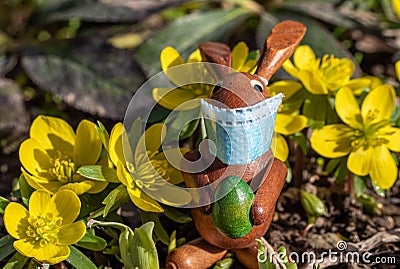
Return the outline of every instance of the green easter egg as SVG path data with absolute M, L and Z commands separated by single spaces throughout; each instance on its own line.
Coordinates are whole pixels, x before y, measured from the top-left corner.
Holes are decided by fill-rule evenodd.
M 244 236 L 249 233 L 252 228 L 252 224 L 250 218 L 250 210 L 254 199 L 254 195 L 249 185 L 239 177 L 233 176 L 229 176 L 220 182 L 215 191 L 215 196 L 219 197 L 224 193 L 228 192 L 225 196 L 214 203 L 212 213 L 213 222 L 217 229 L 226 236 L 232 238 L 239 238 Z

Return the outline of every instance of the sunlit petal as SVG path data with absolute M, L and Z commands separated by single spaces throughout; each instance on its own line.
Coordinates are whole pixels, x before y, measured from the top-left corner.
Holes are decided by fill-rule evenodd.
M 383 145 L 372 148 L 373 161 L 371 161 L 370 175 L 371 179 L 376 185 L 382 189 L 387 189 L 393 186 L 397 178 L 398 174 L 398 169 L 396 164 L 389 150 Z
M 50 158 L 44 149 L 41 148 L 40 143 L 33 139 L 26 139 L 21 145 L 19 151 L 19 157 L 22 164 L 24 168 L 28 171 L 33 174 L 38 174 L 42 171 L 48 170 L 52 165 L 50 161 Z
M 289 148 L 285 139 L 282 135 L 278 134 L 276 134 L 276 135 L 272 137 L 271 149 L 275 157 L 283 162 L 284 162 L 287 160 L 289 153 Z
M 393 87 L 387 84 L 382 84 L 368 94 L 364 100 L 361 107 L 361 114 L 365 125 L 370 125 L 378 123 L 384 120 L 389 120 L 394 108 L 396 95 Z
M 117 165 L 118 161 L 125 163 L 124 153 L 123 149 L 122 138 L 122 134 L 124 131 L 124 127 L 122 123 L 119 123 L 115 124 L 112 130 L 110 135 L 109 146 L 109 152 L 110 158 L 114 165 Z
M 200 97 L 195 94 L 194 92 L 187 89 L 175 88 L 177 89 L 163 88 L 154 88 L 152 92 L 153 98 L 162 106 L 170 110 L 174 110 L 179 106 L 187 103 L 186 105 L 179 107 L 180 110 L 184 109 L 186 110 L 193 109 L 194 107 L 199 105 L 199 103 L 191 102 L 196 98 Z
M 102 191 L 108 186 L 109 182 L 93 181 L 94 185 L 95 184 L 91 189 L 87 191 L 87 193 L 92 194 L 98 193 Z
M 14 242 L 13 245 L 16 250 L 23 255 L 27 257 L 35 257 L 39 254 L 40 250 L 40 248 L 36 246 L 29 241 L 28 242 L 22 239 Z
M 123 164 L 119 161 L 117 164 L 117 174 L 118 178 L 121 182 L 123 184 L 128 187 L 128 188 L 133 186 L 134 184 L 132 177 L 129 172 L 128 172 Z
M 146 154 L 147 151 L 153 152 L 158 150 L 160 148 L 161 144 L 165 137 L 166 133 L 166 126 L 163 125 L 165 124 L 160 123 L 159 124 L 155 124 L 151 126 L 145 131 L 144 135 L 141 136 L 138 142 L 138 144 L 135 151 L 135 161 L 138 160 L 139 155 Z
M 384 139 L 386 143 L 385 144 L 391 151 L 400 152 L 400 128 L 398 128 L 390 126 L 386 126 L 386 127 L 380 129 L 379 131 L 379 135 Z
M 293 77 L 296 78 L 298 77 L 299 69 L 293 65 L 293 64 L 290 60 L 286 60 L 282 65 L 282 68 Z
M 57 244 L 64 245 L 69 245 L 74 244 L 81 240 L 84 235 L 85 235 L 86 231 L 86 226 L 84 222 L 80 221 L 79 222 L 71 223 L 61 226 L 58 231 L 57 238 L 58 239 Z
M 77 217 L 79 213 L 81 207 L 81 203 L 76 193 L 73 191 L 65 189 L 62 189 L 55 194 L 51 199 L 49 211 L 53 212 L 59 216 L 63 219 L 63 224 L 68 224 L 73 222 Z
M 45 212 L 47 212 L 47 206 L 48 208 L 51 197 L 50 199 L 50 194 L 48 191 L 44 190 L 38 190 L 34 192 L 33 192 L 30 198 L 29 203 L 29 211 L 31 215 L 35 216 L 39 216 L 43 214 Z
M 369 91 L 382 84 L 382 82 L 378 77 L 370 76 L 367 76 L 363 77 L 350 80 L 348 84 L 346 86 L 350 88 L 353 92 L 357 96 L 361 94 L 364 90 L 368 90 Z
M 166 183 L 158 186 L 156 191 L 151 191 L 152 196 L 154 196 L 159 201 L 167 205 L 174 206 L 180 206 L 188 204 L 191 200 L 192 200 L 191 195 L 188 191 L 182 188 Z
M 63 153 L 71 154 L 73 152 L 73 148 L 75 141 L 75 134 L 71 126 L 65 121 L 61 119 L 53 117 L 40 115 L 33 122 L 31 126 L 30 133 L 30 137 L 34 139 L 40 143 L 43 149 L 51 151 L 55 149 L 59 150 Z
M 52 264 L 56 264 L 67 259 L 70 254 L 70 250 L 68 246 L 62 246 L 53 244 L 49 244 L 43 248 L 39 248 L 36 255 L 35 256 L 36 259 L 45 263 Z
M 69 183 L 63 185 L 58 189 L 60 190 L 64 189 L 65 190 L 71 190 L 77 194 L 77 195 L 81 195 L 86 192 L 93 188 L 95 184 L 93 181 L 89 180 L 83 180 L 85 181 Z
M 249 49 L 245 42 L 240 42 L 236 44 L 232 51 L 232 65 L 231 67 L 235 70 L 241 71 L 240 69 L 244 64 L 247 58 L 249 51 Z
M 161 53 L 160 58 L 162 69 L 167 77 L 172 82 L 176 85 L 179 86 L 183 85 L 187 83 L 187 78 L 190 77 L 190 73 L 191 69 L 188 67 L 182 67 L 177 69 L 173 67 L 186 63 L 181 57 L 178 51 L 172 47 L 169 46 L 163 49 Z
M 297 48 L 294 53 L 293 58 L 294 63 L 297 68 L 302 69 L 306 69 L 312 67 L 312 66 L 316 59 L 316 57 L 312 49 L 307 45 L 302 45 Z
M 335 108 L 337 113 L 344 123 L 356 129 L 361 130 L 363 129 L 363 124 L 360 109 L 358 104 L 355 98 L 352 90 L 348 87 L 343 87 L 337 92 L 335 104 Z
M 310 93 L 318 95 L 323 95 L 328 94 L 328 90 L 326 84 L 321 81 L 320 77 L 314 75 L 313 71 L 309 70 L 300 70 L 298 73 L 298 79 L 302 82 L 304 86 Z
M 145 193 L 138 187 L 135 185 L 131 188 L 127 188 L 129 196 L 134 204 L 139 208 L 145 211 L 147 211 L 161 213 L 165 210 L 159 204 L 159 203 L 150 197 Z
M 18 203 L 14 202 L 10 202 L 5 209 L 4 214 L 4 225 L 8 233 L 13 237 L 17 239 L 25 238 L 26 234 L 25 232 L 29 225 L 28 221 L 29 213 L 25 207 Z
M 371 167 L 372 158 L 376 159 L 373 155 L 372 147 L 366 144 L 367 145 L 360 146 L 350 153 L 349 158 L 348 156 L 347 166 L 349 170 L 353 173 L 357 175 L 363 176 L 367 175 L 370 171 Z
M 296 81 L 290 80 L 280 80 L 268 86 L 268 89 L 271 94 L 274 94 L 283 93 L 284 97 L 284 101 L 292 96 L 297 92 L 303 87 L 302 84 Z
M 341 124 L 333 124 L 325 126 L 321 129 L 315 130 L 312 135 L 310 139 L 311 145 L 314 150 L 321 155 L 328 158 L 336 158 L 346 156 L 350 152 L 352 148 L 351 143 L 351 138 L 353 133 L 353 129 L 345 125 Z
M 94 164 L 98 161 L 102 148 L 102 144 L 98 134 L 97 133 L 95 128 L 95 124 L 91 122 L 86 120 L 82 120 L 79 124 L 76 131 L 76 138 L 74 150 L 73 154 L 73 158 L 75 165 L 80 166 L 85 165 Z
M 400 0 L 392 0 L 392 2 L 393 8 L 397 16 L 397 18 L 399 18 L 400 20 Z M 397 74 L 397 77 L 400 78 L 400 76 Z M 397 73 L 397 69 L 396 72 Z
M 275 131 L 280 134 L 287 135 L 293 134 L 300 131 L 306 127 L 307 123 L 307 117 L 306 117 L 302 115 L 294 115 L 278 113 L 276 117 Z
M 201 54 L 199 49 L 197 49 L 193 52 L 192 52 L 188 58 L 188 63 L 198 62 L 202 62 L 202 59 Z

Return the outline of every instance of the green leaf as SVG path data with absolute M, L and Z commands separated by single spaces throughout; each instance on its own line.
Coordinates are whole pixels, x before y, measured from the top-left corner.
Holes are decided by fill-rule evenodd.
M 228 255 L 227 253 L 226 257 L 225 257 L 217 262 L 214 266 L 213 269 L 228 269 L 232 267 L 235 261 L 235 258 L 234 260 L 233 255 Z
M 177 209 L 172 207 L 167 206 L 163 206 L 164 210 L 164 215 L 175 222 L 180 223 L 187 223 L 192 221 L 192 218 L 189 216 L 183 213 Z
M 34 191 L 35 189 L 30 186 L 26 180 L 23 174 L 21 174 L 19 178 L 19 186 L 21 195 L 23 202 L 27 207 L 29 203 L 29 199 L 31 195 Z
M 78 19 L 82 21 L 102 23 L 112 23 L 133 22 L 140 21 L 145 17 L 145 13 L 122 6 L 118 6 L 109 4 L 97 3 L 91 3 L 69 8 L 53 14 L 48 18 L 48 21 L 67 21 L 71 19 Z
M 191 52 L 195 50 L 202 41 L 220 41 L 225 38 L 231 29 L 243 21 L 250 12 L 241 8 L 234 8 L 225 10 L 216 10 L 200 13 L 191 14 L 177 20 L 165 27 L 150 38 L 143 44 L 139 47 L 135 54 L 135 57 L 145 71 L 148 77 L 152 76 L 161 70 L 159 59 L 162 49 L 169 45 L 172 46 L 186 57 Z
M 333 159 L 330 159 L 327 164 L 325 168 L 325 174 L 329 175 L 330 174 L 336 169 L 342 160 L 341 158 L 337 158 Z
M 400 105 L 396 105 L 394 109 L 391 116 L 390 120 L 390 124 L 397 124 L 397 126 L 399 126 L 400 120 Z
M 127 202 L 128 200 L 129 202 L 129 196 L 126 188 L 127 187 L 122 184 L 116 188 L 109 193 L 102 203 L 105 204 L 104 210 L 103 213 L 103 217 L 107 216 L 109 212 L 121 206 Z
M 172 251 L 177 248 L 176 232 L 175 230 L 171 233 L 170 240 L 168 247 L 168 254 Z
M 107 241 L 104 239 L 100 237 L 95 235 L 93 229 L 88 229 L 86 232 L 86 234 L 84 236 L 76 245 L 83 248 L 95 251 L 100 251 L 104 249 L 107 245 Z
M 194 109 L 185 111 L 180 111 L 176 110 L 166 119 L 165 123 L 168 131 L 164 143 L 168 143 L 172 141 L 176 141 L 176 139 L 182 140 L 191 136 L 196 130 L 199 123 L 200 113 L 200 107 Z
M 334 177 L 335 177 L 337 182 L 340 183 L 344 182 L 345 177 L 349 174 L 349 171 L 347 167 L 347 158 L 341 158 L 340 161 L 339 166 L 338 164 L 336 171 L 335 169 Z
M 13 246 L 13 242 L 16 240 L 14 238 L 7 234 L 0 239 L 0 261 L 1 261 L 16 251 Z
M 327 107 L 329 106 L 326 96 L 322 95 L 309 95 L 304 101 L 302 112 L 308 119 L 308 125 L 309 125 L 311 129 L 316 129 L 321 128 L 325 125 Z
M 141 268 L 150 268 L 155 269 L 159 268 L 158 256 L 156 247 L 154 242 L 152 238 L 152 234 L 154 226 L 154 222 L 147 222 L 140 227 L 135 229 L 134 232 L 133 241 L 131 249 L 131 254 L 133 258 L 133 263 L 134 267 Z
M 89 179 L 98 181 L 116 183 L 120 183 L 115 169 L 107 167 L 108 166 L 94 165 L 84 165 L 86 166 L 81 166 L 77 171 L 77 173 L 84 177 Z
M 366 188 L 365 180 L 360 176 L 356 175 L 353 176 L 354 188 L 354 192 L 356 196 L 360 196 L 365 192 Z
M 134 268 L 133 261 L 134 257 L 133 257 L 131 252 L 132 246 L 133 237 L 134 235 L 130 229 L 126 229 L 122 231 L 121 231 L 119 239 L 119 246 L 121 258 L 125 268 Z
M 97 269 L 97 266 L 85 255 L 79 250 L 76 248 L 72 246 L 69 246 L 70 250 L 70 255 L 66 260 L 67 262 L 76 268 L 83 269 Z
M 29 259 L 28 257 L 24 256 L 18 252 L 16 252 L 10 259 L 7 263 L 8 264 L 4 265 L 3 269 L 22 269 Z
M 1 196 L 0 197 L 0 214 L 4 214 L 4 211 L 6 207 L 10 202 L 9 200 Z
M 293 12 L 302 14 L 310 16 L 322 21 L 335 25 L 343 27 L 347 29 L 353 29 L 358 27 L 360 25 L 355 21 L 350 19 L 342 14 L 339 10 L 335 5 L 335 3 L 329 3 L 321 1 L 298 1 L 290 0 L 282 3 L 279 7 Z
M 143 77 L 137 65 L 132 58 L 129 52 L 123 50 L 119 50 L 103 43 L 95 38 L 90 40 L 68 41 L 61 43 L 50 44 L 42 48 L 37 48 L 38 52 L 26 51 L 22 57 L 22 65 L 28 75 L 35 84 L 59 97 L 68 104 L 78 109 L 104 117 L 118 119 L 122 119 L 126 109 L 133 94 L 139 87 L 143 81 Z
M 95 127 L 95 128 L 101 140 L 103 145 L 107 152 L 109 151 L 109 134 L 104 125 L 99 121 L 97 121 L 98 126 L 97 124 Z
M 162 243 L 166 244 L 164 245 L 169 245 L 169 241 L 170 241 L 168 234 L 162 225 L 160 221 L 159 217 L 157 213 L 148 212 L 144 211 L 141 210 L 140 213 L 142 219 L 142 223 L 153 222 L 155 226 L 154 231 L 154 232 L 158 239 L 160 239 Z

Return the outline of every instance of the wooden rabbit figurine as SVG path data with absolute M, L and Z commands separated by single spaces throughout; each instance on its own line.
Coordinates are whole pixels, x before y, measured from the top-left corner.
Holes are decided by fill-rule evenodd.
M 239 176 L 245 183 L 259 186 L 251 200 L 249 205 L 231 205 L 221 207 L 218 201 L 202 207 L 192 209 L 192 215 L 196 228 L 202 237 L 176 249 L 168 255 L 166 269 L 197 269 L 208 268 L 226 254 L 227 250 L 234 252 L 238 260 L 248 268 L 258 268 L 256 239 L 264 236 L 271 222 L 274 212 L 276 202 L 284 184 L 287 171 L 285 165 L 277 159 L 271 159 L 271 152 L 266 152 L 250 163 L 233 165 L 225 163 L 218 158 L 204 171 L 197 173 L 183 173 L 186 185 L 190 188 L 201 187 L 212 183 L 222 177 L 230 179 L 234 176 Z M 268 98 L 267 84 L 269 79 L 292 54 L 305 34 L 306 28 L 302 23 L 291 21 L 283 21 L 275 26 L 266 40 L 264 51 L 259 62 L 255 75 L 244 73 L 227 73 L 224 68 L 214 70 L 222 79 L 221 83 L 214 88 L 211 98 L 220 102 L 230 108 L 242 108 L 254 105 Z M 212 42 L 205 42 L 199 46 L 204 61 L 215 63 L 230 67 L 231 63 L 231 50 L 224 44 Z M 250 222 L 250 227 L 245 232 L 232 230 L 226 220 L 216 223 L 220 214 L 230 222 L 235 223 L 234 217 L 239 213 L 240 217 L 247 211 L 247 223 L 238 224 L 246 227 Z M 197 150 L 186 153 L 185 158 L 193 162 L 200 159 L 200 154 Z M 265 169 L 268 161 L 273 161 L 271 169 Z M 228 212 L 232 208 L 233 213 Z M 219 206 L 219 211 L 215 208 Z

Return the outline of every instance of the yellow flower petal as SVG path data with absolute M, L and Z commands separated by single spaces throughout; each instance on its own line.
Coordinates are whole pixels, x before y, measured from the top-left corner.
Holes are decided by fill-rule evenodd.
M 102 148 L 102 144 L 100 139 L 97 133 L 95 128 L 95 124 L 91 122 L 86 120 L 82 120 L 78 126 L 76 133 L 76 137 L 73 155 L 73 158 L 75 165 L 80 166 L 85 165 L 94 164 L 98 161 Z
M 312 70 L 300 70 L 297 75 L 298 79 L 302 82 L 305 88 L 311 93 L 317 95 L 323 95 L 328 94 L 328 90 L 325 84 L 321 81 L 319 76 L 315 76 Z
M 44 174 L 49 175 L 47 170 L 52 167 L 49 156 L 43 148 L 42 150 L 40 143 L 33 139 L 26 139 L 21 145 L 19 151 L 19 157 L 21 162 L 23 166 L 29 173 L 37 175 Z
M 87 192 L 95 186 L 95 183 L 91 180 L 85 180 L 83 181 L 64 184 L 58 189 L 61 190 L 70 190 L 74 192 L 78 195 L 82 195 L 83 193 Z
M 372 153 L 373 159 L 371 162 L 370 175 L 371 179 L 376 185 L 382 189 L 387 189 L 393 186 L 397 178 L 398 174 L 398 169 L 394 160 L 391 154 L 387 148 L 383 145 L 372 148 Z
M 154 88 L 152 93 L 154 100 L 158 102 L 158 104 L 170 110 L 175 110 L 179 106 L 188 102 L 200 97 L 206 97 L 204 96 L 198 96 L 192 91 L 188 89 L 184 89 L 178 88 L 174 89 L 166 88 Z M 182 109 L 187 110 L 192 109 L 199 105 L 199 103 L 191 102 L 187 104 L 180 107 L 179 109 L 182 110 Z
M 268 89 L 271 94 L 274 94 L 283 93 L 284 97 L 284 101 L 288 99 L 296 93 L 303 87 L 302 84 L 296 81 L 290 80 L 283 80 L 275 82 L 267 87 L 269 88 Z
M 400 128 L 398 128 L 390 126 L 386 126 L 379 130 L 379 135 L 383 137 L 387 142 L 387 144 L 385 144 L 391 151 L 400 152 Z
M 87 191 L 87 193 L 92 194 L 98 193 L 102 191 L 107 187 L 109 183 L 108 182 L 94 181 L 93 180 L 94 185 L 91 189 Z
M 346 86 L 352 89 L 353 93 L 358 96 L 359 95 L 362 93 L 365 88 L 369 88 L 371 90 L 383 83 L 382 82 L 378 77 L 370 76 L 366 76 L 364 77 L 358 78 L 350 80 L 348 84 Z
M 28 173 L 23 169 L 21 169 L 25 178 L 30 186 L 37 190 L 41 189 L 49 191 L 52 194 L 56 192 L 59 188 L 63 186 L 64 185 L 60 182 L 56 180 L 49 180 L 46 178 L 35 176 L 33 176 Z
M 255 73 L 257 66 L 258 61 L 256 60 L 248 60 L 240 69 L 239 71 L 242 72 L 253 74 Z
M 278 134 L 274 134 L 276 135 L 272 137 L 271 149 L 275 157 L 283 162 L 284 162 L 287 160 L 289 153 L 289 148 L 285 139 L 282 135 Z
M 37 255 L 34 255 L 36 259 L 45 263 L 51 264 L 51 265 L 59 263 L 64 260 L 67 259 L 70 254 L 70 250 L 68 246 L 63 246 L 51 244 L 49 244 L 46 246 L 38 249 L 37 251 Z
M 180 164 L 183 157 L 189 150 L 190 149 L 182 148 L 177 151 L 177 149 L 169 149 L 156 155 L 153 159 L 158 160 L 164 160 L 169 161 L 166 159 L 166 155 L 170 157 L 167 158 L 173 158 L 175 159 L 171 160 L 173 163 Z M 172 184 L 178 184 L 183 182 L 183 177 L 181 171 L 177 169 L 171 165 L 171 171 L 168 175 L 168 176 L 170 180 L 168 181 Z
M 168 46 L 162 50 L 160 57 L 161 67 L 168 79 L 176 85 L 179 86 L 186 84 L 190 75 L 191 68 L 185 68 L 173 69 L 168 71 L 168 69 L 186 63 L 182 58 L 177 50 L 170 46 Z
M 302 115 L 294 115 L 278 113 L 276 117 L 275 131 L 280 134 L 287 135 L 293 134 L 300 131 L 306 127 L 307 123 L 307 117 L 306 117 Z
M 86 231 L 86 226 L 84 222 L 80 221 L 79 222 L 71 223 L 61 226 L 58 231 L 57 238 L 58 239 L 57 244 L 64 245 L 69 245 L 74 244 L 81 240 L 84 235 L 85 235 Z
M 156 191 L 151 191 L 152 196 L 157 197 L 157 201 L 159 201 L 165 204 L 172 206 L 181 206 L 189 203 L 192 199 L 190 193 L 186 190 L 170 184 L 166 182 L 164 183 L 166 184 L 160 184 L 157 189 Z
M 393 87 L 387 84 L 382 84 L 368 94 L 364 100 L 361 107 L 361 114 L 364 121 L 364 125 L 370 125 L 378 123 L 384 120 L 389 120 L 394 108 L 396 95 Z
M 353 91 L 348 87 L 343 87 L 337 92 L 335 104 L 335 108 L 337 113 L 344 123 L 356 129 L 361 130 L 363 129 L 363 125 L 360 108 L 353 94 Z
M 50 193 L 44 190 L 38 190 L 34 192 L 33 192 L 29 200 L 29 211 L 30 215 L 37 216 L 43 215 L 46 212 L 49 205 L 50 199 Z
M 166 133 L 166 127 L 163 123 L 159 123 L 151 126 L 145 131 L 144 135 L 141 136 L 138 142 L 135 152 L 135 163 L 139 158 L 139 156 L 143 154 L 147 154 L 147 151 L 153 152 L 157 151 L 160 147 L 165 137 Z
M 13 245 L 16 250 L 23 255 L 27 257 L 36 257 L 38 254 L 40 250 L 40 247 L 39 247 L 29 242 L 31 241 L 24 242 L 26 241 L 22 239 L 14 242 Z
M 133 187 L 134 184 L 133 179 L 130 174 L 126 169 L 124 165 L 119 161 L 117 164 L 117 174 L 118 178 L 121 182 L 124 185 L 129 188 L 132 187 Z
M 306 69 L 311 68 L 315 61 L 316 61 L 316 57 L 312 49 L 307 45 L 302 45 L 297 48 L 294 53 L 293 58 L 294 63 L 297 68 L 301 70 L 302 69 Z
M 61 119 L 53 117 L 40 115 L 33 122 L 30 131 L 30 137 L 34 139 L 40 143 L 43 149 L 48 150 L 50 155 L 55 155 L 54 149 L 56 149 L 62 153 L 71 154 L 73 153 L 73 148 L 75 141 L 75 135 L 73 130 L 71 126 L 65 121 Z
M 282 65 L 282 68 L 293 77 L 296 78 L 298 77 L 299 69 L 293 65 L 293 64 L 290 60 L 286 60 Z
M 249 50 L 249 49 L 245 42 L 240 42 L 236 44 L 232 51 L 232 64 L 231 68 L 235 70 L 242 71 L 241 68 L 244 64 L 248 56 Z
M 25 238 L 26 234 L 25 232 L 29 225 L 28 221 L 29 213 L 25 207 L 18 203 L 14 202 L 10 202 L 5 209 L 4 214 L 4 225 L 8 233 L 13 237 L 17 239 Z
M 81 203 L 76 193 L 70 190 L 62 189 L 55 194 L 51 199 L 50 204 L 48 210 L 55 213 L 63 219 L 63 225 L 71 223 L 76 219 L 79 214 L 81 206 Z
M 122 134 L 124 131 L 124 127 L 122 123 L 117 123 L 113 128 L 110 135 L 109 146 L 109 152 L 110 158 L 114 165 L 117 165 L 118 161 L 125 163 L 125 161 L 122 143 Z
M 400 0 L 392 0 L 392 2 L 393 8 L 398 18 L 400 18 Z M 397 75 L 399 79 L 400 76 L 398 75 Z
M 373 155 L 372 147 L 368 145 L 364 145 L 357 148 L 353 151 L 350 154 L 348 158 L 347 165 L 348 169 L 353 173 L 358 175 L 363 176 L 367 175 L 370 171 L 371 166 L 372 158 L 376 158 Z
M 188 58 L 188 63 L 198 62 L 202 62 L 202 59 L 201 54 L 199 49 L 197 49 L 193 52 L 192 52 Z
M 346 156 L 350 152 L 352 148 L 351 143 L 351 139 L 353 131 L 350 127 L 342 124 L 334 124 L 325 126 L 321 129 L 315 130 L 312 135 L 310 139 L 311 145 L 316 152 L 322 156 L 329 158 L 336 158 Z
M 150 197 L 145 193 L 138 187 L 135 185 L 131 188 L 127 188 L 128 193 L 133 203 L 139 208 L 145 211 L 160 213 L 164 212 L 164 210 L 157 201 L 156 201 Z

